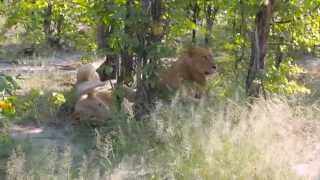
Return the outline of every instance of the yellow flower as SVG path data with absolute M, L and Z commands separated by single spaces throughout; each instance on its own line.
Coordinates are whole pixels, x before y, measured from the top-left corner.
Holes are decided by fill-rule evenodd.
M 0 110 L 3 111 L 7 111 L 11 109 L 12 107 L 11 103 L 5 100 L 0 100 Z

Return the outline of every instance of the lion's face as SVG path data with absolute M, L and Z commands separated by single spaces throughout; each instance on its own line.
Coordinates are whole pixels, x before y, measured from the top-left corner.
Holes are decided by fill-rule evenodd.
M 216 72 L 216 65 L 213 59 L 212 53 L 211 53 L 209 49 L 203 48 L 197 47 L 199 48 L 194 48 L 190 58 L 192 59 L 191 66 L 190 68 L 194 68 L 197 73 L 200 73 L 205 76 L 210 75 Z
M 185 64 L 183 65 L 187 70 L 187 71 L 184 76 L 186 80 L 190 80 L 197 83 L 201 85 L 205 85 L 206 83 L 206 77 L 216 72 L 216 65 L 213 59 L 212 53 L 211 53 L 209 49 L 200 47 L 195 47 L 188 49 L 182 58 L 183 59 L 182 64 Z

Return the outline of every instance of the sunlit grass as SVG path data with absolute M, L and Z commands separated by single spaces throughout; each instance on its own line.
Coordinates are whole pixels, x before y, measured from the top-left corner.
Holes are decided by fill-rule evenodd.
M 63 91 L 70 90 L 72 87 L 73 82 L 74 84 L 74 79 L 75 73 L 69 73 L 57 72 L 48 70 L 36 74 L 36 75 L 29 73 L 24 74 L 24 77 L 18 81 L 21 85 L 21 89 L 17 93 L 24 94 L 30 92 L 30 90 L 49 91 Z
M 147 121 L 133 121 L 117 115 L 104 127 L 97 129 L 96 142 L 96 147 L 76 163 L 57 171 L 46 171 L 42 169 L 51 169 L 45 165 L 40 168 L 35 166 L 21 167 L 28 162 L 21 160 L 27 156 L 17 157 L 17 153 L 12 155 L 7 165 L 7 178 L 11 172 L 18 172 L 24 177 L 34 177 L 34 173 L 41 177 L 67 177 L 75 179 L 116 179 L 208 179 L 303 179 L 295 174 L 293 167 L 303 160 L 304 154 L 308 152 L 309 143 L 315 138 L 311 136 L 319 132 L 319 122 L 314 118 L 319 112 L 315 106 L 304 106 L 276 98 L 268 101 L 259 100 L 251 106 L 232 102 L 220 103 L 209 101 L 196 106 L 177 101 L 169 105 L 160 105 Z M 55 164 L 61 161 L 69 161 L 73 158 L 71 153 L 51 159 L 47 158 L 41 160 Z M 68 147 L 65 152 L 76 151 L 75 147 Z M 18 159 L 16 164 L 12 162 L 14 158 Z M 314 127 L 308 130 L 309 126 Z
M 249 108 L 232 104 L 228 104 L 222 108 L 209 103 L 202 106 L 181 111 L 184 107 L 177 105 L 162 109 L 153 121 L 157 131 L 157 136 L 163 143 L 163 149 L 155 149 L 157 152 L 155 157 L 160 156 L 157 163 L 153 162 L 156 177 L 160 179 L 167 176 L 171 176 L 177 179 L 289 179 L 294 179 L 295 177 L 291 167 L 300 160 L 299 152 L 303 149 L 303 145 L 304 141 L 296 134 L 300 122 L 304 116 L 295 114 L 295 108 L 289 106 L 285 101 L 276 100 L 272 101 L 260 101 Z

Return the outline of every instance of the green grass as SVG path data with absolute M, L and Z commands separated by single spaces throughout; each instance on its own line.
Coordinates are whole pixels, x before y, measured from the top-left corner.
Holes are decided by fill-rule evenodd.
M 307 149 L 307 138 L 318 133 L 317 127 L 310 131 L 305 131 L 305 122 L 315 125 L 319 123 L 314 118 L 319 113 L 316 106 L 307 106 L 295 104 L 288 100 L 274 99 L 266 101 L 260 99 L 250 107 L 234 102 L 217 103 L 212 99 L 197 106 L 191 105 L 176 101 L 169 105 L 160 105 L 147 121 L 132 121 L 119 113 L 103 127 L 96 129 L 95 148 L 89 151 L 80 159 L 75 160 L 72 152 L 76 151 L 75 147 L 66 147 L 62 153 L 58 151 L 48 152 L 49 148 L 45 148 L 33 158 L 39 156 L 38 162 L 27 157 L 21 149 L 13 153 L 7 164 L 7 177 L 38 179 L 56 179 L 68 177 L 72 179 L 106 179 L 110 178 L 149 179 L 279 179 L 303 179 L 294 174 L 293 166 L 303 160 L 304 154 Z M 40 156 L 49 152 L 55 156 Z M 63 166 L 58 166 L 63 162 Z

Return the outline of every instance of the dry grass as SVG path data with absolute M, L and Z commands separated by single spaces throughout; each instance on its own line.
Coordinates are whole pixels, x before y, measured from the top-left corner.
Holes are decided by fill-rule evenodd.
M 113 118 L 107 122 L 105 126 L 95 128 L 95 146 L 79 156 L 79 144 L 71 144 L 62 150 L 59 144 L 47 143 L 31 154 L 27 152 L 26 148 L 19 148 L 13 152 L 7 163 L 6 170 L 6 179 L 88 179 L 92 180 L 107 179 L 160 179 L 217 179 L 221 180 L 238 179 L 277 179 L 281 180 L 290 179 L 314 179 L 318 177 L 307 174 L 301 176 L 296 173 L 296 165 L 305 162 L 313 150 L 314 146 L 320 143 L 320 122 L 318 117 L 320 106 L 316 100 L 306 101 L 309 96 L 295 100 L 279 97 L 266 100 L 258 100 L 250 106 L 244 102 L 235 102 L 231 100 L 219 102 L 213 98 L 203 99 L 199 106 L 182 102 L 178 96 L 171 104 L 159 104 L 154 113 L 145 121 L 134 121 L 121 113 L 115 113 Z M 71 87 L 61 85 L 65 83 L 74 82 L 74 75 L 52 71 L 47 71 L 35 74 L 29 74 L 21 81 L 22 87 L 20 94 L 28 96 L 34 92 L 44 92 L 67 90 Z M 50 114 L 48 103 L 48 96 L 44 95 L 34 102 L 29 115 L 38 120 L 47 118 Z M 84 136 L 89 135 L 74 128 L 74 132 L 69 135 L 78 138 L 74 133 L 78 133 Z M 318 157 L 311 157 L 308 161 L 316 161 Z M 86 146 L 87 140 L 80 145 Z M 313 99 L 320 96 L 312 95 Z
M 75 82 L 75 77 L 74 79 L 75 73 L 72 72 L 68 73 L 49 71 L 49 72 L 44 71 L 36 74 L 24 74 L 24 78 L 23 76 L 19 83 L 20 85 L 21 83 L 21 88 L 19 92 L 20 94 L 24 94 L 30 92 L 30 90 L 49 91 L 63 91 L 70 90 L 70 89 Z
M 291 107 L 287 102 L 278 100 L 272 100 L 268 101 L 259 101 L 249 109 L 239 105 L 228 104 L 222 111 L 220 107 L 213 108 L 214 105 L 197 107 L 191 110 L 187 110 L 183 116 L 180 110 L 176 112 L 176 105 L 166 109 L 165 111 L 154 117 L 154 121 L 158 136 L 164 143 L 165 149 L 160 154 L 165 154 L 165 157 L 158 158 L 160 162 L 155 163 L 157 175 L 160 179 L 166 176 L 175 177 L 174 179 L 294 179 L 296 178 L 292 169 L 293 165 L 298 162 L 303 155 L 302 153 L 306 144 L 303 134 L 303 130 L 299 123 L 306 122 L 303 114 L 297 114 L 295 107 Z
M 8 176 L 14 171 L 16 176 L 33 178 L 35 173 L 40 177 L 50 177 L 55 178 L 68 176 L 73 179 L 213 179 L 310 179 L 306 177 L 296 175 L 293 166 L 304 160 L 305 154 L 310 152 L 310 143 L 319 137 L 311 137 L 319 133 L 319 123 L 315 117 L 319 112 L 316 107 L 293 105 L 286 100 L 275 99 L 266 101 L 260 100 L 250 107 L 231 102 L 220 104 L 210 101 L 198 106 L 187 105 L 178 101 L 168 105 L 159 106 L 147 122 L 141 122 L 131 121 L 124 118 L 115 117 L 114 121 L 110 121 L 106 127 L 100 129 L 96 137 L 97 142 L 95 150 L 85 157 L 77 167 L 73 164 L 61 171 L 43 171 L 50 168 L 45 166 L 21 168 L 26 161 L 20 160 L 26 156 L 17 157 L 17 153 L 13 155 L 7 166 Z M 69 162 L 73 155 L 70 153 L 62 158 L 54 159 L 46 158 L 42 161 L 56 164 L 66 158 Z M 71 148 L 71 152 L 77 150 Z

